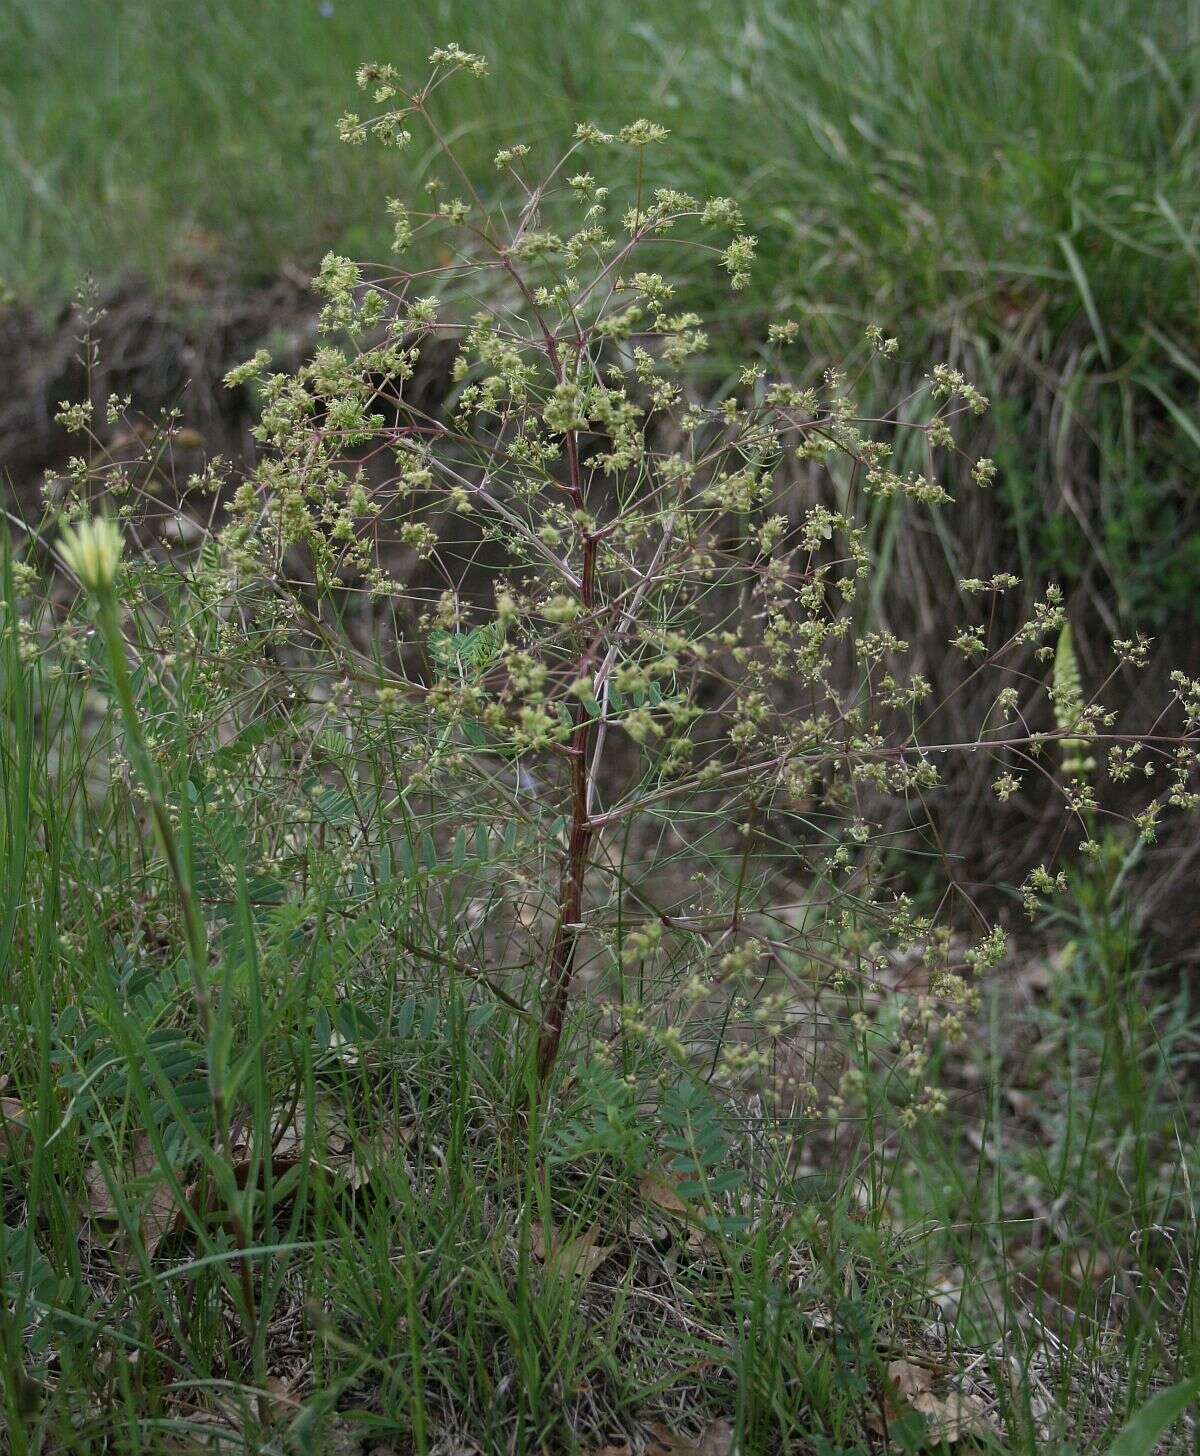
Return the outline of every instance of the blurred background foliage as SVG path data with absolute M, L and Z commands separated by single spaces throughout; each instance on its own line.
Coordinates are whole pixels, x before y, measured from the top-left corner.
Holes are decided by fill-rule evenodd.
M 4 0 L 0 57 L 0 278 L 45 314 L 87 273 L 104 282 L 135 278 L 156 295 L 307 272 L 330 246 L 365 260 L 388 258 L 383 198 L 432 166 L 432 156 L 346 148 L 335 140 L 335 117 L 358 102 L 351 75 L 363 59 L 389 59 L 408 72 L 449 37 L 491 57 L 490 82 L 445 93 L 441 117 L 481 187 L 502 186 L 490 161 L 498 141 L 526 141 L 549 156 L 582 116 L 613 126 L 645 114 L 672 127 L 671 181 L 695 190 L 737 194 L 759 226 L 761 266 L 738 310 L 719 304 L 727 344 L 741 351 L 768 311 L 799 316 L 815 361 L 853 351 L 867 321 L 900 335 L 918 373 L 947 356 L 1001 398 L 986 446 L 1003 466 L 990 553 L 1014 571 L 1064 580 L 1109 635 L 1135 625 L 1159 632 L 1194 622 L 1200 600 L 1200 519 L 1193 480 L 1200 446 L 1197 284 L 1200 279 L 1200 153 L 1197 149 L 1200 3 L 1190 0 L 784 0 L 509 0 L 414 3 L 379 0 Z

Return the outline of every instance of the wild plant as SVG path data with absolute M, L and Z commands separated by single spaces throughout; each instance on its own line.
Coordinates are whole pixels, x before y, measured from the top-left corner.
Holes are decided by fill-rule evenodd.
M 97 972 L 82 994 L 99 1011 L 82 1032 L 38 981 L 45 1130 L 94 1117 L 99 1141 L 119 1105 L 172 1125 L 172 1206 L 239 1308 L 242 1333 L 213 1359 L 167 1294 L 161 1304 L 179 1350 L 224 1371 L 249 1350 L 260 1426 L 272 1424 L 264 1340 L 316 1172 L 323 1089 L 340 1077 L 339 1119 L 375 1129 L 403 1097 L 449 1107 L 435 1176 L 392 1170 L 389 1191 L 405 1215 L 403 1277 L 382 1290 L 387 1337 L 402 1317 L 411 1346 L 403 1400 L 418 1449 L 426 1449 L 424 1314 L 430 1186 L 445 1187 L 463 1221 L 517 1176 L 521 1194 L 515 1295 L 506 1265 L 475 1261 L 520 1356 L 520 1421 L 540 1410 L 528 1313 L 532 1208 L 541 1205 L 545 1264 L 594 1251 L 597 1231 L 548 1244 L 550 1182 L 574 1179 L 583 1219 L 595 1217 L 601 1168 L 695 1228 L 694 1252 L 717 1249 L 764 1342 L 799 1239 L 820 1243 L 789 1189 L 808 1142 L 849 1130 L 877 1228 L 889 1201 L 884 1135 L 943 1115 L 942 1051 L 965 1038 L 986 975 L 1007 957 L 1006 928 L 941 850 L 945 765 L 955 754 L 988 754 L 997 796 L 1062 802 L 1062 851 L 1022 887 L 1031 912 L 1063 893 L 1073 856 L 1153 834 L 1160 814 L 1194 812 L 1200 685 L 1183 676 L 1142 735 L 1116 733 L 1100 684 L 1086 691 L 1061 592 L 1050 588 L 1013 632 L 994 629 L 1014 575 L 961 582 L 963 622 L 946 646 L 963 683 L 994 679 L 992 706 L 967 740 L 940 735 L 943 706 L 891 631 L 870 522 L 879 505 L 935 520 L 955 507 L 938 476 L 962 422 L 989 402 L 950 364 L 932 366 L 918 393 L 867 419 L 854 402 L 861 377 L 887 369 L 901 345 L 872 328 L 854 370 L 795 357 L 799 322 L 780 316 L 741 342 L 746 362 L 715 391 L 704 361 L 725 321 L 706 323 L 691 304 L 714 269 L 737 295 L 752 271 L 757 244 L 734 198 L 693 196 L 654 179 L 669 133 L 644 119 L 610 132 L 584 122 L 563 154 L 537 169 L 533 144 L 498 151 L 493 186 L 474 184 L 431 110 L 433 93 L 486 72 L 482 58 L 448 45 L 415 92 L 386 64 L 361 69 L 372 112 L 342 118 L 345 142 L 409 150 L 419 127 L 430 137 L 409 197 L 389 200 L 397 261 L 369 267 L 330 254 L 319 273 L 321 343 L 298 370 L 273 370 L 265 348 L 227 377 L 259 400 L 258 463 L 242 475 L 216 460 L 183 482 L 163 480 L 178 420 L 148 433 L 123 398 L 64 404 L 59 420 L 86 443 L 46 491 L 48 543 L 90 604 L 85 618 L 60 598 L 8 623 L 6 684 L 18 738 L 31 716 L 22 672 L 46 672 L 42 719 L 71 724 L 71 789 L 98 855 L 150 828 L 159 849 L 134 915 L 119 884 L 86 901 L 85 931 L 35 940 L 47 962 Z M 753 1393 L 809 1359 L 802 1335 L 740 1348 L 739 1429 L 765 1439 L 783 1407 Z M 850 1372 L 868 1370 L 874 1328 L 845 1300 L 837 1357 Z M 1128 828 L 1103 806 L 1100 790 L 1141 776 L 1153 795 Z M 306 1314 L 357 1378 L 373 1362 L 320 1310 Z M 842 1231 L 826 1240 L 829 1291 L 848 1288 Z M 476 1087 L 504 1103 L 493 1166 Z M 772 1137 L 734 1139 L 729 1109 L 754 1109 Z M 131 937 L 162 971 L 147 978 L 111 927 L 135 922 Z M 5 942 L 36 938 L 12 891 Z M 1140 637 L 1112 644 L 1117 662 L 1136 670 L 1149 648 Z M 121 749 L 97 774 L 95 745 L 115 722 Z M 213 1234 L 214 1203 L 182 1174 L 201 1165 L 225 1220 Z M 132 459 L 115 459 L 108 431 L 148 440 Z M 8 597 L 34 592 L 36 572 L 17 561 Z M 980 458 L 967 473 L 985 491 L 997 468 Z M 60 847 L 37 862 L 55 885 Z M 435 1238 L 469 1241 L 453 1219 Z
M 357 78 L 373 109 L 341 119 L 344 141 L 407 150 L 418 127 L 431 138 L 420 200 L 389 199 L 397 264 L 367 268 L 331 253 L 317 276 L 324 342 L 297 372 L 273 373 L 265 350 L 230 373 L 227 384 L 259 392 L 261 463 L 224 496 L 225 517 L 205 569 L 237 612 L 229 620 L 294 662 L 318 646 L 342 684 L 381 715 L 416 712 L 428 726 L 397 766 L 393 816 L 420 815 L 461 860 L 464 803 L 478 824 L 503 812 L 519 818 L 536 866 L 515 917 L 495 896 L 473 928 L 479 959 L 516 928 L 539 982 L 535 1068 L 543 1084 L 555 1069 L 579 974 L 618 997 L 619 1040 L 645 1038 L 683 1058 L 720 1017 L 713 1069 L 731 1082 L 760 1080 L 803 998 L 863 995 L 893 984 L 902 958 L 921 963 L 920 991 L 890 1034 L 905 1117 L 939 1106 L 939 1094 L 922 1080 L 931 1037 L 960 1034 L 981 975 L 1004 958 L 1005 938 L 950 869 L 943 892 L 918 909 L 903 865 L 936 850 L 940 766 L 949 754 L 988 752 L 1002 800 L 1030 777 L 1059 791 L 1084 853 L 1096 852 L 1095 754 L 1121 779 L 1134 763 L 1170 784 L 1137 819 L 1149 836 L 1160 808 L 1194 809 L 1196 684 L 1176 680 L 1183 732 L 1117 735 L 1101 702 L 1082 696 L 1061 593 L 1052 588 L 1004 642 L 967 620 L 946 649 L 997 682 L 994 705 L 971 742 L 937 742 L 938 705 L 897 638 L 872 624 L 867 508 L 881 500 L 929 514 L 953 510 L 937 462 L 955 450 L 955 422 L 989 403 L 955 368 L 934 366 L 920 394 L 881 418 L 858 417 L 852 377 L 790 358 L 797 321 L 772 319 L 719 400 L 697 385 L 710 334 L 687 297 L 699 269 L 722 270 L 734 294 L 748 282 L 757 243 L 735 198 L 693 196 L 652 180 L 668 131 L 644 119 L 610 132 L 583 122 L 567 150 L 538 174 L 529 144 L 497 152 L 495 187 L 479 190 L 431 115 L 430 98 L 448 82 L 485 75 L 484 59 L 450 45 L 434 52 L 426 82 L 409 92 L 391 65 L 364 65 Z M 852 1057 L 839 1079 L 785 1075 L 799 1102 L 843 1109 L 861 1080 Z M 426 356 L 444 360 L 451 388 L 444 411 L 426 408 L 411 385 Z M 1019 583 L 1010 575 L 961 583 L 965 602 L 992 603 Z M 898 436 L 918 436 L 925 469 L 894 468 Z M 1052 890 L 1061 871 L 1046 866 L 1028 880 L 1029 903 Z M 79 515 L 96 482 L 82 470 L 65 515 Z M 900 345 L 872 328 L 869 354 L 886 362 Z M 646 992 L 654 980 L 671 985 L 667 1023 Z M 898 835 L 884 808 L 909 804 L 912 829 Z M 1145 641 L 1114 643 L 1121 662 L 1145 661 Z M 1048 698 L 1058 719 L 1043 732 L 1030 729 Z M 986 490 L 996 467 L 980 458 L 970 476 Z M 1033 678 L 1029 662 L 1054 662 L 1058 670 Z

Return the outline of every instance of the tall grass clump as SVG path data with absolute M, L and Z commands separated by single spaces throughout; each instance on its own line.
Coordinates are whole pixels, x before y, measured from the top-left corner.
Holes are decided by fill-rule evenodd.
M 811 370 L 789 314 L 770 318 L 717 398 L 705 389 L 703 299 L 750 286 L 758 245 L 738 200 L 661 182 L 668 128 L 641 118 L 610 132 L 584 120 L 558 160 L 535 170 L 531 144 L 505 136 L 483 194 L 438 119 L 447 94 L 486 74 L 481 56 L 444 45 L 415 91 L 390 64 L 361 67 L 362 104 L 339 124 L 348 145 L 430 149 L 423 190 L 387 200 L 395 262 L 367 267 L 330 252 L 319 270 L 322 343 L 297 372 L 273 371 L 265 349 L 228 376 L 258 402 L 260 462 L 242 477 L 215 460 L 163 504 L 172 417 L 133 460 L 114 460 L 104 437 L 133 418 L 122 398 L 63 405 L 81 452 L 46 488 L 47 522 L 5 566 L 4 1048 L 4 1399 L 17 1450 L 146 1449 L 169 1439 L 281 1452 L 396 1439 L 422 1454 L 462 1439 L 489 1451 L 656 1439 L 665 1449 L 841 1451 L 972 1437 L 1032 1450 L 1085 1418 L 1097 1436 L 1188 1367 L 1194 1318 L 1188 1254 L 1129 1324 L 1128 1401 L 1075 1378 L 1075 1349 L 1049 1345 L 1052 1312 L 993 1295 L 1010 1273 L 1001 1162 L 987 1208 L 948 1176 L 923 1195 L 923 1178 L 957 1141 L 957 1081 L 1009 947 L 940 850 L 941 784 L 955 756 L 986 756 L 998 800 L 1043 781 L 1059 805 L 1063 848 L 1022 886 L 1032 914 L 1081 914 L 1094 928 L 1094 975 L 1126 990 L 1100 1057 L 1163 1148 L 1179 1106 L 1146 1067 L 1150 1028 L 1121 959 L 1116 867 L 1168 817 L 1194 812 L 1200 686 L 1182 673 L 1138 733 L 1121 731 L 1077 663 L 1059 590 L 1002 631 L 1013 573 L 961 583 L 973 610 L 945 645 L 959 684 L 995 684 L 968 738 L 939 738 L 942 705 L 878 615 L 871 512 L 945 518 L 955 506 L 939 475 L 988 399 L 953 366 L 932 362 L 919 393 L 870 416 L 855 404 L 861 370 Z M 980 1282 L 936 1319 L 934 1270 L 963 1252 L 959 1214 L 980 1226 Z M 1152 1166 L 1138 1145 L 1138 1214 L 1176 1220 L 1192 1165 Z M 431 355 L 453 381 L 444 409 L 431 409 L 413 381 Z M 1102 791 L 1139 775 L 1148 784 L 1132 820 L 1109 810 Z M 872 370 L 893 368 L 900 344 L 873 325 L 864 340 Z M 1149 1244 L 1113 1263 L 1122 1291 L 1148 1275 Z M 1136 671 L 1149 646 L 1138 637 L 1111 643 L 1113 661 Z M 994 462 L 959 461 L 974 491 L 994 485 Z M 1107 1373 L 1113 1336 L 1106 1325 L 1086 1352 Z M 38 558 L 71 573 L 45 593 Z M 1054 727 L 1027 726 L 1048 702 Z

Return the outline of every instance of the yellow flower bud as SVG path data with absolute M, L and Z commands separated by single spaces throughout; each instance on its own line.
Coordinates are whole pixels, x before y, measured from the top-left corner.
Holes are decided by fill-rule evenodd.
M 123 539 L 119 529 L 108 517 L 98 516 L 64 528 L 59 544 L 60 555 L 65 563 L 76 575 L 84 587 L 91 592 L 99 592 L 111 586 L 116 579 L 123 547 Z

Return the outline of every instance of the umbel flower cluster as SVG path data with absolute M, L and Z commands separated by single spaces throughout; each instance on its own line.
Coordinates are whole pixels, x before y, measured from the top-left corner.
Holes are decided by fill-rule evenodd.
M 860 419 L 849 373 L 797 358 L 798 321 L 769 319 L 737 370 L 705 370 L 711 331 L 693 302 L 748 284 L 757 242 L 734 198 L 697 196 L 652 181 L 668 132 L 646 119 L 609 131 L 584 122 L 563 154 L 536 171 L 534 146 L 506 145 L 485 190 L 475 186 L 437 124 L 437 92 L 486 77 L 484 59 L 451 45 L 434 52 L 424 85 L 408 91 L 391 65 L 364 65 L 357 79 L 368 104 L 339 125 L 345 142 L 404 149 L 422 128 L 431 140 L 412 198 L 389 199 L 396 263 L 370 270 L 330 253 L 319 270 L 322 344 L 296 372 L 274 372 L 264 350 L 226 380 L 259 392 L 261 463 L 236 491 L 220 543 L 228 580 L 264 579 L 329 642 L 358 602 L 392 614 L 404 639 L 373 677 L 379 712 L 417 705 L 438 723 L 438 752 L 411 767 L 422 794 L 464 771 L 542 828 L 546 900 L 537 1062 L 543 1078 L 553 1070 L 581 964 L 639 984 L 672 967 L 677 994 L 664 1029 L 636 996 L 623 1000 L 625 1031 L 661 1037 L 684 1056 L 713 999 L 731 996 L 754 1035 L 725 1042 L 724 1073 L 756 1075 L 811 994 L 892 983 L 900 954 L 923 965 L 922 996 L 888 1023 L 915 1111 L 940 1105 L 923 1080 L 929 1038 L 960 1030 L 980 975 L 1005 956 L 1004 936 L 951 898 L 951 925 L 916 913 L 894 876 L 906 843 L 882 835 L 883 805 L 935 796 L 946 753 L 983 749 L 995 756 L 999 797 L 1019 793 L 1026 773 L 1058 779 L 1077 842 L 1093 843 L 1096 763 L 1110 753 L 1118 774 L 1142 747 L 1115 735 L 1102 705 L 1088 701 L 1066 642 L 1063 598 L 1052 590 L 1004 643 L 968 625 L 946 645 L 968 672 L 996 671 L 996 700 L 974 743 L 946 745 L 922 737 L 937 706 L 894 635 L 872 629 L 868 521 L 881 500 L 897 511 L 951 511 L 938 462 L 956 451 L 955 422 L 989 403 L 955 368 L 932 367 L 921 394 L 884 419 Z M 1186 731 L 1169 749 L 1147 749 L 1175 804 L 1192 808 L 1200 687 L 1181 682 Z M 858 367 L 885 367 L 898 342 L 870 329 Z M 1010 575 L 962 584 L 965 598 L 996 598 L 1018 585 Z M 898 468 L 896 443 L 905 431 L 920 440 L 923 469 Z M 433 370 L 446 378 L 447 404 L 435 411 L 418 383 Z M 1047 667 L 1042 682 L 1004 670 L 1033 651 Z M 1030 731 L 1031 704 L 1056 708 L 1057 729 Z M 981 458 L 965 474 L 986 490 L 996 467 Z M 1043 868 L 1029 895 L 1054 889 L 1058 867 Z M 1145 659 L 1144 643 L 1117 644 L 1126 661 Z M 719 375 L 729 381 L 715 399 L 697 381 Z M 361 685 L 364 657 L 346 642 Z

